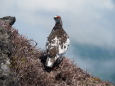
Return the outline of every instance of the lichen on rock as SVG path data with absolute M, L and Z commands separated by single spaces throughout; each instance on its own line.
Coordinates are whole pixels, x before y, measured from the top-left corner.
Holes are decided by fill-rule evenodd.
M 15 75 L 12 71 L 11 73 L 10 64 L 10 57 L 12 53 L 12 43 L 8 29 L 6 27 L 7 25 L 9 29 L 10 28 L 12 27 L 8 24 L 10 23 L 5 23 L 5 20 L 1 18 L 0 19 L 0 86 L 12 86 L 16 85 L 17 81 L 15 81 L 16 79 L 17 78 L 13 75 Z

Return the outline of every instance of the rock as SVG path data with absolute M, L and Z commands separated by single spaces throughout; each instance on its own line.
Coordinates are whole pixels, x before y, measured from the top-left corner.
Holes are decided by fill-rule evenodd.
M 9 32 L 8 32 L 7 28 L 6 28 L 3 26 L 11 25 L 10 23 L 12 22 L 13 25 L 14 19 L 13 21 L 13 17 L 9 17 L 7 18 L 3 17 L 5 18 L 0 18 L 0 86 L 17 86 L 17 81 L 14 73 L 11 71 L 10 66 L 10 57 L 12 53 L 12 43 Z M 9 22 L 6 22 L 6 18 L 8 21 L 8 18 L 10 19 Z
M 0 20 L 4 22 L 5 23 L 10 24 L 8 25 L 13 25 L 15 23 L 16 19 L 15 17 L 9 16 L 5 16 L 7 17 L 0 18 Z

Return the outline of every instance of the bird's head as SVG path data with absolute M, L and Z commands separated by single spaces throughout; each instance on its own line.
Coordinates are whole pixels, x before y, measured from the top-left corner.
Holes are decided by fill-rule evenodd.
M 60 16 L 55 16 L 54 19 L 56 23 L 57 24 L 61 24 L 62 26 L 62 21 Z
M 2 20 L 6 23 L 10 25 L 13 25 L 15 23 L 16 19 L 15 17 L 7 16 L 6 17 L 0 18 Z

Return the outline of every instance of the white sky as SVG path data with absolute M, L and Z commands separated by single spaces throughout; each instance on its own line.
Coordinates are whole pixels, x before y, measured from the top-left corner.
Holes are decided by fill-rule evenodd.
M 112 0 L 8 0 L 10 1 L 5 0 L 1 0 L 0 3 L 0 5 L 2 9 L 0 9 L 0 17 L 7 15 L 17 16 L 17 21 L 18 21 L 22 23 L 26 23 L 29 26 L 37 26 L 38 28 L 38 29 L 34 28 L 37 31 L 39 31 L 39 24 L 44 29 L 48 29 L 48 30 L 52 29 L 53 25 L 54 25 L 53 16 L 57 15 L 61 15 L 64 22 L 64 27 L 68 32 L 69 33 L 71 38 L 77 42 L 84 43 L 88 43 L 100 46 L 104 46 L 115 47 L 115 42 L 114 38 L 115 36 L 113 30 L 114 32 L 115 21 L 114 23 L 115 15 L 115 2 L 114 4 Z M 46 31 L 43 33 L 47 33 L 47 30 Z M 23 26 L 26 27 L 26 25 Z M 111 20 L 112 19 L 114 20 Z
M 40 27 L 41 25 L 43 29 L 49 29 L 48 30 L 52 29 L 53 25 L 54 25 L 53 16 L 58 15 L 62 16 L 62 18 L 64 22 L 64 27 L 68 32 L 68 34 L 70 34 L 71 39 L 75 40 L 77 42 L 84 43 L 88 43 L 96 45 L 101 46 L 115 47 L 115 41 L 114 39 L 115 35 L 113 31 L 114 31 L 115 21 L 114 23 L 115 15 L 115 3 L 111 0 L 11 0 L 7 1 L 5 0 L 1 0 L 0 3 L 0 5 L 2 9 L 0 9 L 0 17 L 7 15 L 17 16 L 17 21 L 18 21 L 22 23 L 25 23 L 30 26 L 37 26 L 38 28 L 34 31 L 39 31 L 39 25 Z M 47 30 L 46 31 L 42 30 L 45 32 L 43 33 L 47 33 Z M 23 26 L 26 27 L 26 25 Z M 112 19 L 114 20 L 111 20 Z

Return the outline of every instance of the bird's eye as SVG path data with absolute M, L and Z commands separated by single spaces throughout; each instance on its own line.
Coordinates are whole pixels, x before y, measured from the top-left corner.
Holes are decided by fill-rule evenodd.
M 66 46 L 63 47 L 66 48 Z

